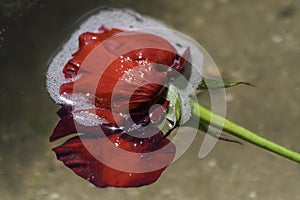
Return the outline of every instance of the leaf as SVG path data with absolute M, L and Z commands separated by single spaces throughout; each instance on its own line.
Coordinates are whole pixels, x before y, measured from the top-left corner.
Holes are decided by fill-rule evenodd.
M 197 88 L 199 90 L 213 89 L 222 88 L 226 88 L 231 87 L 242 84 L 247 85 L 253 86 L 252 84 L 245 82 L 225 82 L 222 80 L 213 79 L 203 78 L 201 82 Z
M 208 124 L 204 122 L 200 121 L 199 124 L 198 130 L 199 128 L 199 130 L 208 134 L 213 137 L 222 141 L 230 142 L 235 143 L 242 145 L 243 145 L 242 143 L 236 140 L 233 140 L 226 137 L 221 136 L 221 134 L 214 131 L 213 129 L 209 128 L 209 124 Z

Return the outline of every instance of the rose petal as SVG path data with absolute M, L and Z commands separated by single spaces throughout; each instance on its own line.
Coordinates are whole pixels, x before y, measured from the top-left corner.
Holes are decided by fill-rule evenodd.
M 71 138 L 63 144 L 53 149 L 57 156 L 57 159 L 63 161 L 63 163 L 78 175 L 92 183 L 98 187 L 137 187 L 150 184 L 156 181 L 160 176 L 166 166 L 156 170 L 143 173 L 131 173 L 118 170 L 108 166 L 91 155 L 89 151 L 99 154 L 110 155 L 109 148 L 106 148 L 108 142 L 102 138 L 86 135 L 84 136 Z M 119 143 L 118 147 L 130 152 L 135 152 L 137 153 L 153 151 L 168 145 L 168 149 L 163 152 L 160 152 L 154 155 L 148 162 L 149 165 L 164 162 L 169 165 L 174 157 L 175 151 L 175 147 L 168 139 L 161 139 L 161 135 L 156 137 L 162 140 L 157 143 L 153 143 L 153 140 L 143 140 L 143 143 L 136 146 L 136 142 L 142 139 L 129 140 L 120 134 L 115 134 L 108 137 L 109 140 L 113 143 Z M 130 154 L 125 158 L 120 155 L 116 157 L 114 156 L 110 158 L 118 165 L 131 165 L 134 167 L 141 162 L 143 158 L 134 154 Z M 88 146 L 89 152 L 87 149 Z

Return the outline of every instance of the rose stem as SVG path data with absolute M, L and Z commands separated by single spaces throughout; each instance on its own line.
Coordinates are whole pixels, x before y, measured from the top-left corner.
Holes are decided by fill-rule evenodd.
M 206 123 L 210 123 L 211 125 L 235 136 L 251 143 L 269 151 L 296 162 L 300 164 L 300 154 L 294 151 L 288 149 L 280 145 L 266 139 L 249 130 L 246 129 L 214 113 L 213 113 L 208 109 L 199 104 L 193 100 L 191 100 L 192 112 L 193 116 L 194 116 Z

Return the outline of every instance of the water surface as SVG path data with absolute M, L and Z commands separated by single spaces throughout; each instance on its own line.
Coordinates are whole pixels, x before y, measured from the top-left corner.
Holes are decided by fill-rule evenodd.
M 299 144 L 300 90 L 299 68 L 300 60 L 300 23 L 300 1 L 261 0 L 215 0 L 163 1 L 157 0 L 151 1 L 103 1 L 89 0 L 67 1 L 52 0 L 54 1 L 39 1 L 32 7 L 1 19 L 0 89 L 1 93 L 0 104 L 0 185 L 1 199 L 7 200 L 18 199 L 30 200 L 37 199 L 49 200 L 88 199 L 181 199 L 198 199 L 205 200 L 220 199 L 224 200 L 251 199 L 277 200 L 286 199 L 300 199 L 299 183 L 300 175 L 300 165 L 279 157 L 248 144 L 240 145 L 220 141 L 208 156 L 200 160 L 197 156 L 204 134 L 200 133 L 190 149 L 176 162 L 166 170 L 157 182 L 149 186 L 133 189 L 98 189 L 75 175 L 55 159 L 48 138 L 58 119 L 54 111 L 59 107 L 52 102 L 45 88 L 45 76 L 48 62 L 56 50 L 72 31 L 76 20 L 97 6 L 129 7 L 139 12 L 159 19 L 197 40 L 211 55 L 226 79 L 248 81 L 257 86 L 253 88 L 241 86 L 227 90 L 228 100 L 228 118 L 268 138 L 300 152 Z M 203 101 L 207 102 L 207 97 L 202 95 Z

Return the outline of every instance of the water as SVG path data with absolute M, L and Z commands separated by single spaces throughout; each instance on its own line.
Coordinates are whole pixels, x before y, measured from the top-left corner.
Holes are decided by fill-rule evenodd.
M 300 26 L 298 22 L 300 18 L 300 1 L 282 1 L 278 0 L 268 1 L 227 0 L 153 1 L 112 1 L 80 0 L 75 2 L 54 0 L 54 1 L 39 1 L 35 7 L 22 12 L 22 16 L 0 20 L 6 30 L 1 32 L 1 56 L 0 92 L 0 187 L 1 199 L 7 200 L 14 199 L 114 199 L 118 198 L 129 199 L 200 199 L 204 200 L 219 199 L 262 199 L 266 200 L 299 199 L 299 191 L 300 165 L 266 152 L 246 143 L 242 146 L 233 143 L 219 142 L 207 158 L 199 160 L 197 156 L 203 137 L 201 132 L 187 153 L 166 170 L 157 182 L 147 187 L 132 189 L 98 189 L 78 177 L 56 160 L 48 138 L 58 119 L 54 112 L 58 108 L 47 94 L 45 83 L 45 75 L 48 61 L 57 48 L 71 33 L 76 20 L 95 7 L 108 5 L 129 7 L 139 12 L 159 19 L 194 38 L 203 45 L 213 58 L 226 79 L 248 81 L 257 86 L 255 88 L 240 86 L 227 90 L 228 108 L 227 117 L 268 138 L 295 150 L 300 151 L 298 142 L 300 125 L 298 121 L 300 114 L 300 83 L 299 74 Z M 208 104 L 207 97 L 204 93 L 200 98 Z

